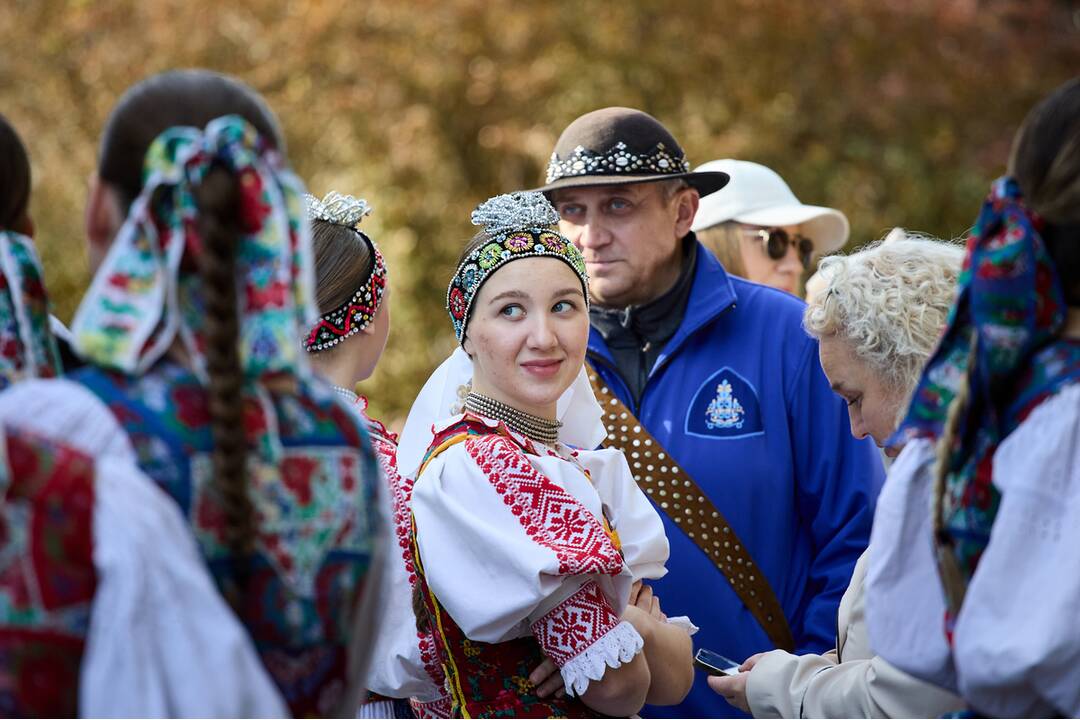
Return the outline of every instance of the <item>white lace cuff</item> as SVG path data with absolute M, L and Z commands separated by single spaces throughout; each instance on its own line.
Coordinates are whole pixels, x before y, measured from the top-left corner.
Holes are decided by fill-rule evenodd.
M 700 629 L 692 622 L 688 616 L 677 616 L 673 617 L 667 617 L 666 623 L 680 628 L 686 631 L 691 636 L 695 635 Z
M 606 634 L 598 639 L 583 652 L 575 657 L 560 669 L 566 691 L 570 695 L 581 695 L 586 691 L 591 680 L 600 680 L 608 667 L 617 668 L 633 659 L 643 648 L 644 640 L 630 622 L 622 621 Z
M 534 624 L 532 628 L 545 654 L 559 666 L 566 691 L 569 695 L 580 695 L 586 691 L 590 681 L 601 679 L 608 667 L 616 668 L 629 661 L 643 648 L 644 640 L 629 622 L 620 622 L 596 582 L 588 582 Z

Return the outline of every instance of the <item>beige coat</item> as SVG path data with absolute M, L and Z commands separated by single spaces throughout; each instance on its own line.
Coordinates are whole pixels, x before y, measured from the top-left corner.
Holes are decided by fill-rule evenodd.
M 937 687 L 918 680 L 893 667 L 870 650 L 864 610 L 864 580 L 869 558 L 865 551 L 856 565 L 851 582 L 840 603 L 838 614 L 838 648 L 825 654 L 796 656 L 781 650 L 772 651 L 762 656 L 747 677 L 747 698 L 753 715 L 758 718 L 843 718 L 936 717 L 965 707 L 961 699 Z

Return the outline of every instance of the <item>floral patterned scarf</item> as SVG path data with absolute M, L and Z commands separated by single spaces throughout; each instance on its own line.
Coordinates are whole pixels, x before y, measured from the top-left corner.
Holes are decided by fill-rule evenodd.
M 72 328 L 77 350 L 95 365 L 141 375 L 179 338 L 192 358 L 194 372 L 206 382 L 203 291 L 196 262 L 202 250 L 194 190 L 213 167 L 224 167 L 239 179 L 242 232 L 236 249 L 241 360 L 246 377 L 256 379 L 279 374 L 307 376 L 306 358 L 296 339 L 319 319 L 313 295 L 314 280 L 309 231 L 301 183 L 285 166 L 282 158 L 251 125 L 236 115 L 214 119 L 204 130 L 187 127 L 172 127 L 157 137 L 146 154 L 143 188 L 76 314 Z
M 969 240 L 958 292 L 944 336 L 923 372 L 906 417 L 891 442 L 899 445 L 919 436 L 936 440 L 943 435 L 949 406 L 968 376 L 970 397 L 951 446 L 947 450 L 945 480 L 935 497 L 935 541 L 948 604 L 950 627 L 988 540 L 1001 498 L 991 478 L 993 455 L 999 443 L 1040 403 L 1080 376 L 1080 344 L 1058 338 L 1068 312 L 1058 275 L 1040 235 L 1043 221 L 1024 204 L 1017 182 L 1007 177 L 995 181 Z
M 43 280 L 43 272 L 30 238 L 10 231 L 0 231 L 0 389 L 20 380 L 35 377 L 53 377 L 59 373 L 60 365 L 58 350 L 50 328 L 49 312 L 50 307 Z

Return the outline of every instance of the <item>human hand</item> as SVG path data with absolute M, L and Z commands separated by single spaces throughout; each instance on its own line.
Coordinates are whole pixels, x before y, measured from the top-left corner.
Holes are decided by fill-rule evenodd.
M 644 585 L 639 581 L 634 585 L 638 587 L 636 593 L 632 590 L 630 603 L 645 612 L 654 620 L 658 622 L 666 622 L 666 617 L 661 609 L 659 598 L 655 596 L 650 586 Z
M 737 675 L 733 676 L 722 675 L 709 677 L 707 682 L 712 689 L 723 697 L 731 705 L 747 713 L 751 713 L 746 695 L 746 684 L 749 672 L 741 672 Z
M 637 598 L 643 584 L 641 580 L 637 580 L 632 584 L 629 598 L 628 600 L 628 604 L 632 605 L 636 603 Z
M 746 659 L 739 667 L 740 672 L 749 672 L 765 654 L 764 652 L 753 655 Z
M 552 660 L 546 658 L 543 662 L 533 670 L 528 679 L 531 684 L 535 686 L 537 696 L 543 698 L 553 695 L 558 698 L 565 696 L 565 686 L 559 669 Z

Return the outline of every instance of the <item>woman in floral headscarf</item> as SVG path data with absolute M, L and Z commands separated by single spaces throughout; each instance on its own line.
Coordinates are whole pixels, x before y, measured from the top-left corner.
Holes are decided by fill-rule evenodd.
M 238 81 L 203 70 L 158 74 L 130 89 L 112 112 L 102 138 L 100 163 L 88 199 L 87 230 L 96 276 L 72 323 L 76 346 L 90 364 L 64 385 L 85 390 L 123 427 L 140 468 L 174 499 L 186 518 L 218 588 L 247 629 L 264 666 L 293 715 L 353 715 L 358 703 L 369 619 L 361 601 L 375 550 L 377 472 L 371 447 L 356 418 L 329 387 L 313 378 L 299 340 L 316 319 L 309 232 L 301 184 L 286 167 L 278 124 L 260 97 Z M 87 432 L 86 410 L 55 390 L 24 397 L 31 424 Z
M 1059 88 L 1029 114 L 1015 140 L 1007 176 L 995 182 L 973 232 L 948 328 L 926 368 L 894 443 L 907 443 L 882 490 L 874 525 L 867 597 L 872 646 L 890 662 L 912 674 L 958 692 L 976 711 L 995 717 L 1080 715 L 1080 573 L 1075 570 L 1080 531 L 1076 518 L 1080 503 L 1080 78 Z
M 0 389 L 0 451 L 0 657 L 0 707 L 10 717 L 279 715 L 287 712 L 245 633 L 216 591 L 176 504 L 139 470 L 124 434 L 108 409 L 77 385 L 57 393 L 56 381 L 35 380 L 54 376 L 59 368 L 40 265 L 29 237 L 29 161 L 15 131 L 0 116 Z M 40 391 L 54 399 L 59 408 L 70 398 L 83 405 L 79 419 L 83 427 L 48 426 L 52 439 L 25 427 L 35 408 L 25 402 Z M 184 687 L 200 687 L 200 693 L 176 692 Z
M 17 380 L 36 377 L 54 377 L 59 371 L 59 356 L 55 341 L 49 329 L 49 305 L 41 269 L 32 240 L 33 225 L 29 212 L 31 181 L 30 162 L 22 141 L 7 119 L 0 115 L 0 389 Z

